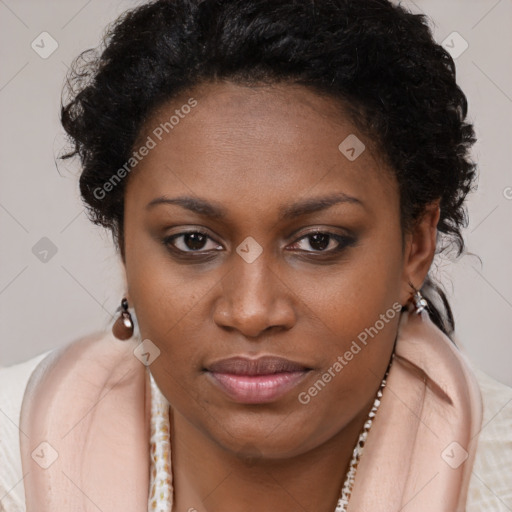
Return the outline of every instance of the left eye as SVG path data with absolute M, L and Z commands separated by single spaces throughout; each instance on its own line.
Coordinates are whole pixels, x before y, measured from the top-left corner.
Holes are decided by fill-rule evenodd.
M 293 247 L 296 246 L 302 242 L 306 242 L 313 250 L 304 249 L 308 252 L 320 252 L 325 253 L 336 252 L 351 244 L 353 241 L 350 237 L 324 232 L 314 232 L 301 237 L 298 241 L 294 243 L 292 247 L 302 249 L 299 247 Z

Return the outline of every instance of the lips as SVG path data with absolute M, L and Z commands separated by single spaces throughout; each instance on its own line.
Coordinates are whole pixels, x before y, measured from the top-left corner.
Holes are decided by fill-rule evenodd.
M 299 363 L 279 357 L 271 356 L 263 356 L 256 359 L 251 359 L 243 357 L 233 357 L 215 362 L 207 367 L 207 370 L 217 373 L 223 373 L 227 374 L 252 376 L 259 375 L 269 375 L 278 373 L 303 371 L 311 369 Z
M 286 394 L 300 383 L 307 376 L 311 369 L 297 362 L 274 356 L 263 356 L 257 359 L 251 359 L 243 357 L 234 357 L 212 363 L 206 368 L 208 377 L 214 386 L 225 394 L 233 401 L 246 404 L 259 404 L 275 401 Z

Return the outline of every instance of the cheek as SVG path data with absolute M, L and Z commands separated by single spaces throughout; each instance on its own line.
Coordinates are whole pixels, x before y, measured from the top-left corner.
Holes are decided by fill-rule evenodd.
M 400 232 L 386 231 L 381 229 L 361 240 L 360 245 L 350 250 L 346 257 L 339 265 L 327 267 L 309 267 L 311 271 L 299 272 L 290 269 L 282 273 L 287 285 L 307 308 L 303 311 L 305 316 L 311 315 L 320 320 L 329 331 L 340 334 L 344 339 L 353 337 L 366 328 L 374 324 L 381 314 L 385 314 L 395 303 L 400 302 L 402 263 Z
M 194 316 L 199 307 L 203 306 L 210 290 L 215 283 L 215 276 L 209 272 L 199 272 L 196 265 L 177 265 L 167 253 L 165 247 L 153 239 L 140 227 L 136 229 L 132 224 L 126 235 L 126 274 L 129 296 L 134 307 L 142 336 L 162 342 L 177 335 L 188 315 Z M 129 242 L 136 239 L 136 243 Z
M 209 315 L 207 307 L 209 289 L 214 285 L 214 281 L 208 284 L 203 281 L 195 283 L 189 281 L 185 282 L 173 276 L 173 272 L 161 273 L 156 271 L 149 276 L 133 280 L 132 292 L 137 299 L 134 305 L 142 339 L 150 339 L 160 350 L 162 356 L 158 362 L 163 364 L 172 371 L 172 375 L 181 375 L 184 379 L 187 372 L 191 373 L 194 365 L 198 365 L 205 350 L 205 341 L 209 339 L 206 330 L 211 330 L 207 326 L 206 322 Z
M 396 335 L 400 314 L 400 288 L 402 271 L 400 233 L 393 234 L 389 232 L 384 236 L 374 238 L 370 247 L 359 247 L 357 257 L 350 258 L 334 275 L 319 280 L 317 276 L 306 282 L 303 290 L 321 290 L 322 293 L 302 294 L 302 298 L 314 315 L 321 320 L 316 339 L 322 353 L 323 369 L 318 372 L 317 379 L 326 378 L 329 382 L 323 389 L 321 382 L 317 386 L 321 391 L 314 407 L 324 407 L 338 406 L 350 416 L 370 398 L 387 366 Z

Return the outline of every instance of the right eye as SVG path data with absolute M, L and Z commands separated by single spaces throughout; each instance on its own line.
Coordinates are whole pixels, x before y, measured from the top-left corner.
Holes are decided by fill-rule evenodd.
M 220 245 L 215 243 L 213 249 L 203 249 L 208 240 L 214 242 L 208 234 L 198 231 L 188 231 L 169 236 L 162 240 L 165 246 L 169 247 L 170 249 L 184 253 L 194 253 L 201 252 L 201 254 L 213 250 L 217 251 L 223 249 Z

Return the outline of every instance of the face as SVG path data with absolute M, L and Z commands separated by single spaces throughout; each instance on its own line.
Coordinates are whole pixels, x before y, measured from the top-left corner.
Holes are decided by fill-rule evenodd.
M 161 352 L 149 368 L 176 416 L 224 450 L 237 453 L 252 445 L 265 457 L 282 458 L 297 455 L 325 443 L 367 410 L 388 363 L 397 331 L 400 306 L 407 302 L 398 189 L 394 177 L 370 148 L 370 142 L 333 106 L 333 102 L 299 86 L 246 87 L 225 83 L 205 84 L 161 107 L 147 122 L 140 136 L 141 143 L 153 146 L 139 162 L 127 181 L 125 200 L 125 264 L 129 300 L 136 313 L 142 339 L 149 339 Z M 297 366 L 273 376 L 232 376 L 244 366 L 215 367 L 214 363 L 235 356 L 247 357 L 276 356 L 293 362 Z M 338 149 L 341 142 L 354 134 L 367 148 L 359 155 Z M 172 125 L 161 126 L 173 116 Z

